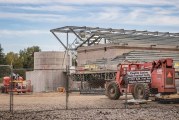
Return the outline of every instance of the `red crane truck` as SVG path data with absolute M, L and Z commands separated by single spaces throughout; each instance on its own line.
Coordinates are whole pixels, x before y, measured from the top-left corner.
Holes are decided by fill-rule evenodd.
M 177 93 L 177 92 L 175 84 L 175 70 L 173 66 L 173 59 L 169 58 L 166 59 L 161 59 L 156 61 L 143 63 L 131 63 L 131 62 L 119 64 L 116 76 L 116 80 L 110 82 L 106 84 L 106 94 L 109 98 L 114 100 L 119 99 L 119 97 L 124 94 L 122 93 L 128 92 L 126 93 L 131 93 L 135 99 L 145 99 L 147 100 L 151 94 L 156 94 L 160 93 L 162 95 L 174 94 Z

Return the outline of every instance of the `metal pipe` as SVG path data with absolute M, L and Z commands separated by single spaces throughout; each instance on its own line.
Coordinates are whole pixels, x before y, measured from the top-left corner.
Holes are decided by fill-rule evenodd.
M 10 108 L 9 109 L 10 113 L 13 113 L 13 90 L 12 92 L 13 88 L 12 84 L 13 82 L 13 68 L 11 64 L 11 66 L 9 65 L 0 65 L 0 67 L 9 67 L 10 69 L 11 75 L 10 88 L 10 99 L 9 104 Z
M 70 63 L 69 52 L 69 40 L 68 36 L 69 37 L 67 32 L 67 50 L 66 48 L 67 55 L 67 59 L 68 61 L 66 67 L 67 80 L 66 81 L 66 110 L 68 110 L 68 106 L 69 96 L 69 67 Z
M 10 111 L 13 115 L 13 69 L 12 65 L 10 66 L 9 66 L 11 70 L 11 76 L 10 89 Z

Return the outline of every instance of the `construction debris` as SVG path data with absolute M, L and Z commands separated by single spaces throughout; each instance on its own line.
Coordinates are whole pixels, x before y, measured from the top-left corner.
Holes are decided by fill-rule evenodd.
M 148 104 L 146 103 L 151 102 L 151 100 L 139 99 L 129 99 L 131 100 L 127 100 L 127 104 L 131 105 L 140 104 Z

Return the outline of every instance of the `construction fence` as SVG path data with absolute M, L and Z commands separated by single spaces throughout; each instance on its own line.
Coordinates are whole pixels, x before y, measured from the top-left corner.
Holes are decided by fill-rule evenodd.
M 44 71 L 41 73 L 36 72 L 36 74 L 30 74 L 35 76 L 32 78 L 38 78 L 36 84 L 34 80 L 29 80 L 32 82 L 26 82 L 30 79 L 26 79 L 28 74 L 22 74 L 30 72 L 29 70 L 21 69 L 13 69 L 9 66 L 1 66 L 3 73 L 1 76 L 1 82 L 0 105 L 0 111 L 4 111 L 16 113 L 32 112 L 45 111 L 62 110 L 83 109 L 126 109 L 126 99 L 133 99 L 132 95 L 122 96 L 117 100 L 110 100 L 105 94 L 105 81 L 109 82 L 114 80 L 116 72 L 115 71 L 111 72 L 108 71 L 96 73 L 74 74 L 70 74 L 68 70 L 64 70 L 62 75 L 66 76 L 62 82 L 59 76 L 55 76 L 57 73 L 57 71 L 51 71 L 49 77 L 49 71 Z M 11 87 L 11 84 L 10 84 L 7 92 L 2 93 L 2 89 L 4 85 L 3 78 L 5 76 L 10 77 L 14 82 L 10 81 L 9 83 L 13 83 Z M 38 86 L 42 88 L 38 92 L 34 91 Z M 20 81 L 20 76 L 26 81 L 25 83 Z M 147 104 L 139 106 L 142 107 L 150 106 L 150 104 Z M 17 77 L 11 77 L 14 73 Z M 130 109 L 136 106 L 128 106 Z M 6 69 L 3 67 L 7 67 Z
M 105 75 L 104 73 L 80 75 L 80 76 L 72 76 L 66 71 L 63 72 L 63 75 L 67 75 L 63 82 L 58 83 L 57 81 L 52 81 L 57 79 L 60 81 L 60 77 L 56 76 L 55 75 L 57 71 L 51 71 L 51 76 L 47 78 L 43 77 L 50 73 L 46 72 L 46 74 L 41 73 L 42 78 L 40 79 L 38 71 L 35 77 L 39 77 L 38 81 L 42 81 L 42 82 L 37 82 L 38 86 L 42 86 L 45 88 L 38 92 L 33 91 L 37 85 L 33 86 L 33 80 L 27 82 L 30 79 L 26 79 L 26 73 L 30 72 L 29 70 L 21 69 L 11 69 L 7 67 L 7 68 L 1 76 L 0 110 L 1 111 L 19 112 L 40 111 L 53 110 L 62 109 L 66 110 L 67 109 L 103 109 L 108 108 L 112 109 L 117 108 L 125 108 L 125 97 L 121 97 L 119 101 L 112 101 L 108 99 L 105 95 L 104 80 L 102 80 L 104 77 L 112 79 L 114 75 Z M 13 83 L 10 78 L 8 90 L 5 92 L 1 92 L 4 87 L 3 77 L 5 76 L 13 79 Z M 43 86 L 44 83 L 41 83 L 45 80 L 50 79 L 52 83 L 50 81 L 46 82 L 46 86 Z M 19 77 L 22 77 L 26 82 L 21 82 Z M 78 77 L 78 80 L 74 80 L 74 77 Z M 59 84 L 58 87 L 54 85 L 52 84 Z M 11 75 L 16 75 L 15 77 L 11 77 Z M 12 89 L 11 86 L 11 82 L 12 84 Z

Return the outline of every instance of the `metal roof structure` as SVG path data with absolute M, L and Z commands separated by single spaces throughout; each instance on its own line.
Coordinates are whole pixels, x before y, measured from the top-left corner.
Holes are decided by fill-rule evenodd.
M 91 46 L 95 44 L 102 44 L 115 43 L 123 45 L 136 44 L 147 44 L 156 46 L 158 45 L 163 46 L 161 45 L 169 46 L 176 49 L 179 49 L 179 33 L 160 32 L 156 31 L 157 32 L 144 31 L 130 30 L 118 29 L 106 28 L 92 27 L 88 27 L 84 26 L 82 27 L 76 26 L 67 26 L 63 27 L 52 29 L 50 31 L 57 39 L 62 45 L 65 49 L 69 48 L 62 41 L 58 36 L 58 33 L 63 33 L 67 34 L 67 38 L 66 40 L 69 45 L 71 50 L 76 50 L 80 47 L 85 46 Z M 68 38 L 69 34 L 74 34 L 76 37 L 73 42 L 74 43 L 69 43 L 69 42 Z

